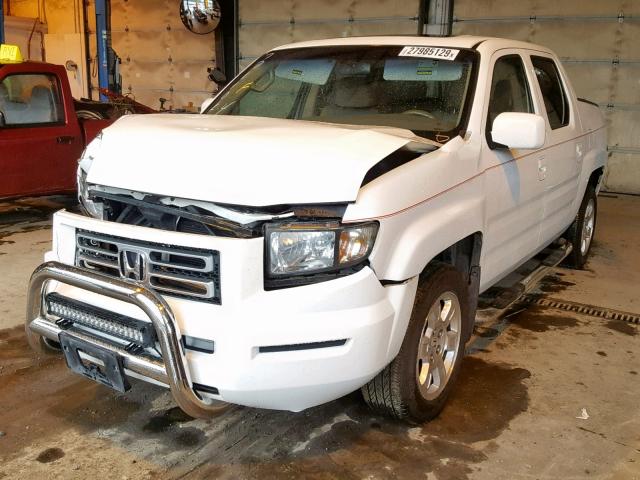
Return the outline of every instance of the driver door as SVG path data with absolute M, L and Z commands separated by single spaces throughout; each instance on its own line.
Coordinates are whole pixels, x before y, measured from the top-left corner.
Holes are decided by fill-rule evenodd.
M 0 122 L 0 168 L 2 172 L 0 176 L 0 197 L 35 195 L 57 192 L 74 189 L 76 160 L 80 155 L 82 148 L 81 136 L 77 122 L 67 122 L 62 94 L 58 78 L 51 73 L 24 72 L 26 73 L 9 73 L 0 80 L 0 109 L 3 113 L 4 122 Z
M 485 173 L 485 231 L 483 249 L 483 287 L 488 287 L 512 271 L 535 254 L 539 250 L 544 203 L 544 183 L 538 172 L 543 155 L 537 150 L 512 150 L 493 143 L 491 136 L 491 129 L 494 119 L 502 112 L 539 113 L 531 89 L 533 79 L 522 54 L 519 50 L 500 50 L 491 60 L 490 70 L 493 74 L 484 94 L 489 101 L 485 108 L 484 135 L 481 158 L 481 167 Z

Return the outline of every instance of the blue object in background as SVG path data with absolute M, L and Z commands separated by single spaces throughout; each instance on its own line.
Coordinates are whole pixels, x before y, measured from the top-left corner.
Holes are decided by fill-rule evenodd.
M 4 17 L 3 6 L 3 2 L 4 1 L 0 0 L 0 44 L 4 43 Z
M 108 0 L 96 0 L 95 6 L 96 12 L 97 45 L 98 65 L 98 82 L 101 89 L 109 89 L 108 58 L 109 37 L 108 24 Z M 106 96 L 100 93 L 100 101 L 108 101 Z

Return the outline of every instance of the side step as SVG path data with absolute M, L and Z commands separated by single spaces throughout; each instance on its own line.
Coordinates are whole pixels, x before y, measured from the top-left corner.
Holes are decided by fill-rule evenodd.
M 561 263 L 572 252 L 572 244 L 563 239 L 559 239 L 558 244 L 544 250 L 541 255 L 545 255 L 539 260 L 539 265 L 531 271 L 525 274 L 524 277 L 518 280 L 512 285 L 500 287 L 493 287 L 480 296 L 480 303 L 476 315 L 476 323 L 489 321 L 494 319 L 522 297 L 527 294 L 537 286 L 543 278 L 552 273 L 552 269 Z

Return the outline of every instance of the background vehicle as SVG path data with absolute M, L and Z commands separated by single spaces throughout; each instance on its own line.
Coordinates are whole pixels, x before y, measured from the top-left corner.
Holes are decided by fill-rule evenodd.
M 105 127 L 111 124 L 120 113 L 116 105 L 84 100 L 75 100 L 72 96 L 65 67 L 41 62 L 19 61 L 17 49 L 13 49 L 17 59 L 0 60 L 0 171 L 0 198 L 70 192 L 75 191 L 77 162 L 85 146 Z M 138 104 L 131 104 L 127 107 L 133 112 L 146 108 Z
M 123 117 L 89 145 L 79 165 L 80 193 L 86 216 L 60 212 L 54 218 L 54 246 L 32 278 L 27 328 L 31 346 L 45 352 L 56 342 L 62 345 L 69 365 L 77 372 L 123 391 L 129 374 L 169 386 L 178 405 L 194 416 L 207 416 L 223 402 L 296 411 L 337 398 L 361 387 L 370 406 L 399 418 L 423 421 L 438 415 L 454 385 L 473 326 L 478 296 L 567 231 L 576 251 L 572 264 L 580 267 L 587 257 L 595 226 L 596 196 L 606 159 L 604 123 L 598 108 L 576 98 L 556 55 L 544 47 L 507 40 L 478 37 L 377 37 L 327 40 L 283 46 L 264 55 L 225 88 L 200 116 L 162 115 Z M 85 366 L 93 357 L 103 368 Z

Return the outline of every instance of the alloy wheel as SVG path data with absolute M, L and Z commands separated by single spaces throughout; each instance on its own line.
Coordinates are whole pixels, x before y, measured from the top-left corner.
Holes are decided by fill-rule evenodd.
M 427 400 L 432 400 L 438 397 L 451 377 L 457 357 L 459 353 L 462 321 L 460 303 L 455 293 L 448 291 L 440 295 L 430 308 L 426 318 L 418 348 L 416 371 L 416 379 L 421 395 Z
M 586 255 L 589 249 L 591 241 L 592 241 L 595 223 L 595 204 L 593 198 L 591 198 L 588 203 L 586 207 L 583 222 L 581 235 L 581 239 L 580 252 L 582 256 Z

